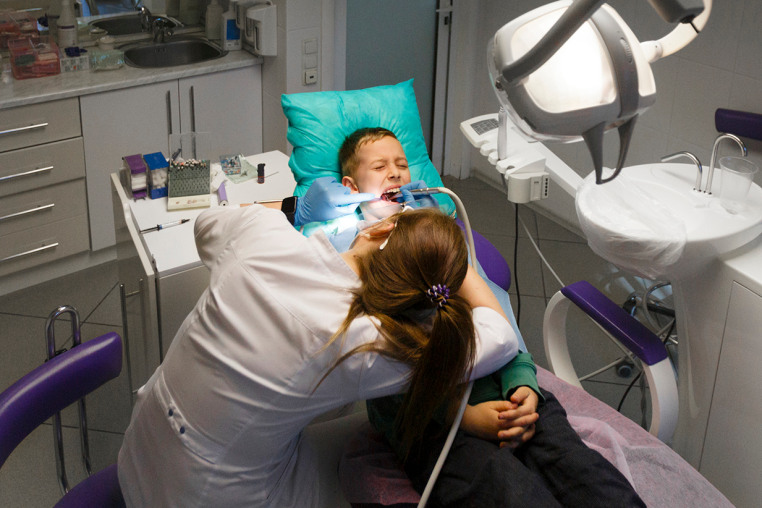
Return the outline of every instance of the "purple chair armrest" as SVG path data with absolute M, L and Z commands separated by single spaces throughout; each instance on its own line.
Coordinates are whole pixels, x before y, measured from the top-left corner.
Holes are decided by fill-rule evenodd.
M 758 140 L 762 140 L 762 115 L 758 114 L 740 111 L 718 108 L 715 114 L 715 123 L 717 132 L 734 134 L 738 136 Z
M 666 348 L 659 338 L 641 323 L 635 319 L 586 281 L 579 281 L 563 288 L 560 292 L 603 327 L 606 331 L 616 338 L 646 364 L 653 365 L 666 358 L 667 354 Z
M 0 394 L 0 467 L 4 463 L 16 446 L 34 429 L 56 413 L 80 399 L 106 382 L 118 376 L 122 365 L 122 343 L 119 335 L 112 332 L 84 343 L 46 362 L 24 376 Z
M 126 506 L 120 488 L 118 480 L 117 468 L 117 464 L 112 464 L 82 481 L 74 487 L 60 500 L 55 504 L 55 508 L 74 508 L 97 507 L 121 508 Z

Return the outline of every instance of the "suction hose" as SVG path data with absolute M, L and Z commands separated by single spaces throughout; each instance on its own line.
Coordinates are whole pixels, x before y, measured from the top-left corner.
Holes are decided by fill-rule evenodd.
M 419 501 L 418 508 L 423 508 L 425 507 L 454 440 L 455 435 L 458 429 L 464 413 L 473 385 L 473 380 L 468 385 L 465 391 L 456 415 L 443 447 Z M 474 241 L 472 232 L 465 208 L 461 200 L 455 193 L 448 189 L 443 187 L 431 187 L 433 188 L 414 189 L 410 191 L 414 194 L 430 194 L 443 193 L 451 197 L 455 204 L 458 215 L 465 227 L 466 238 L 470 255 L 471 264 L 475 269 L 477 266 Z

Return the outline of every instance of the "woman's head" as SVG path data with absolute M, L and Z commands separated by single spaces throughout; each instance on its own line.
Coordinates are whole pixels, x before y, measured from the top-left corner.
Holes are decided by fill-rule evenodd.
M 398 214 L 387 219 L 366 233 L 370 236 L 381 234 L 375 240 L 384 248 L 370 249 L 358 259 L 361 286 L 356 292 L 343 331 L 353 319 L 363 314 L 377 318 L 384 341 L 366 345 L 353 352 L 374 351 L 406 363 L 411 367 L 410 387 L 403 405 L 401 417 L 403 440 L 407 447 L 420 435 L 433 414 L 442 403 L 457 399 L 461 383 L 471 371 L 475 350 L 475 335 L 470 306 L 457 294 L 467 273 L 467 250 L 462 232 L 453 219 L 436 209 L 427 208 Z
M 376 127 L 358 129 L 346 138 L 339 151 L 339 160 L 342 172 L 342 184 L 348 187 L 354 192 L 364 192 L 373 193 L 380 197 L 385 192 L 395 192 L 400 186 L 410 183 L 411 179 L 406 156 L 400 143 L 392 132 L 384 128 Z

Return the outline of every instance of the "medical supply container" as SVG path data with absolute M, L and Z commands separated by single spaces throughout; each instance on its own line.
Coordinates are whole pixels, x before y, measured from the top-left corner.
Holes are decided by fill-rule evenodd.
M 57 30 L 58 44 L 61 48 L 76 47 L 78 43 L 78 29 L 77 20 L 72 6 L 70 0 L 62 0 L 61 7 L 61 12 L 57 22 L 58 25 Z
M 48 36 L 39 36 L 9 40 L 8 45 L 13 75 L 16 80 L 56 75 L 60 73 L 59 48 Z
M 223 49 L 227 51 L 232 50 L 241 50 L 241 33 L 236 24 L 236 0 L 231 0 L 229 4 L 229 10 L 223 13 L 221 23 L 221 40 Z

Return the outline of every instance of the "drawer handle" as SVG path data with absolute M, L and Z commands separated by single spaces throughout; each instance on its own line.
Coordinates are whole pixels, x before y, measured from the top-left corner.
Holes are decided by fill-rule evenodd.
M 40 168 L 24 172 L 6 176 L 0 178 L 0 182 L 9 180 L 15 178 L 24 176 L 28 176 L 34 174 L 54 169 L 54 166 L 48 166 L 46 167 Z
M 0 221 L 17 217 L 32 213 L 51 209 L 56 205 L 53 203 L 46 205 L 42 205 L 26 210 L 10 214 L 0 217 Z
M 51 249 L 56 247 L 60 244 L 57 242 L 52 244 L 44 246 L 23 252 L 16 254 L 0 259 L 0 262 L 8 261 L 14 259 L 29 255 Z
M 36 124 L 23 127 L 14 128 L 2 131 L 0 131 L 0 135 L 12 134 L 29 130 L 43 128 L 48 126 L 47 122 L 44 123 Z

